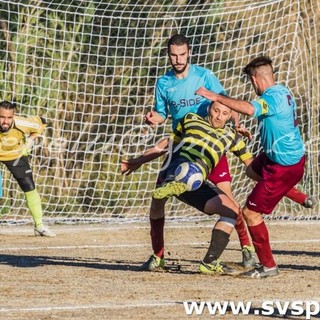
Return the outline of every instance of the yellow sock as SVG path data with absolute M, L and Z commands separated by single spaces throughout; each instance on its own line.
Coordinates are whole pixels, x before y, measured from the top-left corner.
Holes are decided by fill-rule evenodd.
M 25 193 L 27 204 L 33 218 L 35 226 L 37 227 L 41 225 L 42 225 L 42 218 L 43 214 L 41 200 L 38 192 L 35 188 L 35 190 L 31 191 Z

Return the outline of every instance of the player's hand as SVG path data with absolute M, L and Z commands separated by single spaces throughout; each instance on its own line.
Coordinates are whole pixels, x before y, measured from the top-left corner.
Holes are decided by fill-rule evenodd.
M 121 164 L 121 165 L 120 169 L 122 174 L 127 175 L 128 175 L 137 170 L 137 169 L 143 164 L 139 162 L 138 158 L 133 158 L 135 159 L 128 159 L 130 160 L 122 159 Z
M 21 146 L 21 151 L 20 151 L 22 156 L 29 156 L 32 150 L 33 145 L 34 141 L 33 139 L 27 139 L 24 145 Z
M 217 101 L 217 99 L 218 95 L 211 91 L 210 91 L 203 87 L 201 87 L 194 93 L 201 96 L 202 96 L 207 99 L 213 101 Z
M 237 132 L 238 133 L 243 136 L 246 137 L 250 140 L 252 140 L 253 137 L 250 131 L 249 130 L 245 128 L 243 124 L 241 124 L 235 127 L 235 128 Z
M 21 154 L 22 156 L 26 156 L 26 157 L 30 155 L 31 151 L 31 148 L 25 147 L 24 146 L 21 150 Z
M 146 124 L 150 125 L 152 127 L 160 124 L 164 122 L 166 120 L 161 116 L 156 111 L 152 110 L 146 114 L 144 119 Z

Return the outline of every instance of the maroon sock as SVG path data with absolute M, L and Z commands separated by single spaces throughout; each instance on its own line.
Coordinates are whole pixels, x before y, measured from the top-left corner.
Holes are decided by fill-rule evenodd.
M 268 230 L 266 226 L 264 220 L 261 224 L 254 226 L 249 226 L 248 228 L 252 238 L 256 253 L 262 265 L 268 267 L 274 267 L 276 264 L 273 257 L 269 240 Z
M 151 219 L 150 217 L 150 223 L 151 229 L 150 233 L 151 237 L 152 247 L 155 255 L 159 257 L 162 257 L 164 253 L 164 229 L 165 217 L 158 219 Z
M 304 202 L 308 197 L 307 195 L 301 192 L 295 188 L 291 188 L 285 196 L 291 200 L 300 204 L 303 204 Z
M 242 217 L 243 216 L 238 215 L 238 216 L 235 227 L 236 230 L 239 238 L 241 247 L 245 246 L 249 246 L 251 245 L 251 241 L 250 241 L 248 232 L 245 221 L 244 220 Z

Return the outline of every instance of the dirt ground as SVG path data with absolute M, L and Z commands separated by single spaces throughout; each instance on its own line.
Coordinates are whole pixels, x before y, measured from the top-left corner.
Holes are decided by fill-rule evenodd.
M 166 227 L 166 259 L 169 270 L 165 272 L 141 272 L 137 269 L 151 254 L 148 223 L 105 224 L 99 225 L 55 225 L 51 227 L 58 235 L 54 238 L 35 238 L 31 226 L 0 226 L 1 243 L 0 254 L 0 319 L 132 319 L 274 319 L 278 318 L 295 319 L 305 319 L 309 316 L 305 311 L 296 316 L 290 304 L 286 316 L 281 316 L 281 310 L 270 314 L 262 313 L 265 301 L 279 301 L 283 304 L 287 301 L 320 301 L 320 222 L 268 222 L 272 247 L 282 273 L 277 277 L 262 280 L 252 279 L 245 279 L 235 276 L 207 276 L 198 273 L 198 264 L 205 254 L 211 234 L 212 222 L 191 222 L 187 223 L 167 222 Z M 183 302 L 213 302 L 217 301 L 252 302 L 252 307 L 248 315 L 240 313 L 237 317 L 229 307 L 225 316 L 220 313 L 210 314 L 206 308 L 201 316 L 196 314 L 187 315 Z M 222 259 L 240 272 L 241 253 L 236 234 L 233 234 L 228 248 L 223 254 Z M 320 318 L 320 312 L 311 318 Z M 178 271 L 177 265 L 182 267 Z

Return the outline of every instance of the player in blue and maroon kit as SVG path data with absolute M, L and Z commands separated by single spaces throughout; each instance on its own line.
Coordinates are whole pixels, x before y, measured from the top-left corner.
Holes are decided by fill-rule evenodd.
M 264 222 L 262 214 L 270 214 L 279 201 L 300 181 L 304 172 L 305 154 L 304 146 L 297 123 L 296 108 L 296 103 L 290 91 L 282 85 L 275 84 L 272 62 L 270 58 L 262 56 L 253 60 L 244 68 L 244 72 L 248 75 L 256 93 L 260 98 L 250 102 L 231 98 L 211 92 L 204 88 L 200 88 L 197 93 L 213 101 L 217 101 L 240 113 L 252 116 L 258 119 L 262 144 L 264 152 L 255 158 L 247 170 L 249 176 L 258 181 L 248 198 L 243 212 L 261 265 L 242 275 L 255 278 L 262 278 L 279 275 L 279 271 L 272 254 L 267 227 Z
M 174 130 L 179 122 L 187 113 L 192 112 L 197 114 L 203 117 L 207 116 L 207 110 L 210 104 L 209 100 L 200 96 L 195 94 L 194 88 L 199 88 L 199 86 L 203 86 L 209 90 L 220 94 L 227 95 L 221 84 L 212 71 L 193 64 L 179 64 L 180 59 L 184 59 L 186 58 L 181 58 L 179 52 L 173 55 L 169 50 L 169 55 L 174 56 L 178 63 L 173 64 L 173 68 L 164 75 L 158 79 L 155 92 L 155 107 L 154 109 L 161 118 L 162 122 L 171 114 L 172 122 L 172 129 Z M 183 56 L 188 53 L 187 47 L 185 45 L 183 52 Z M 177 68 L 183 65 L 184 67 L 177 73 Z M 183 70 L 185 73 L 180 72 Z

